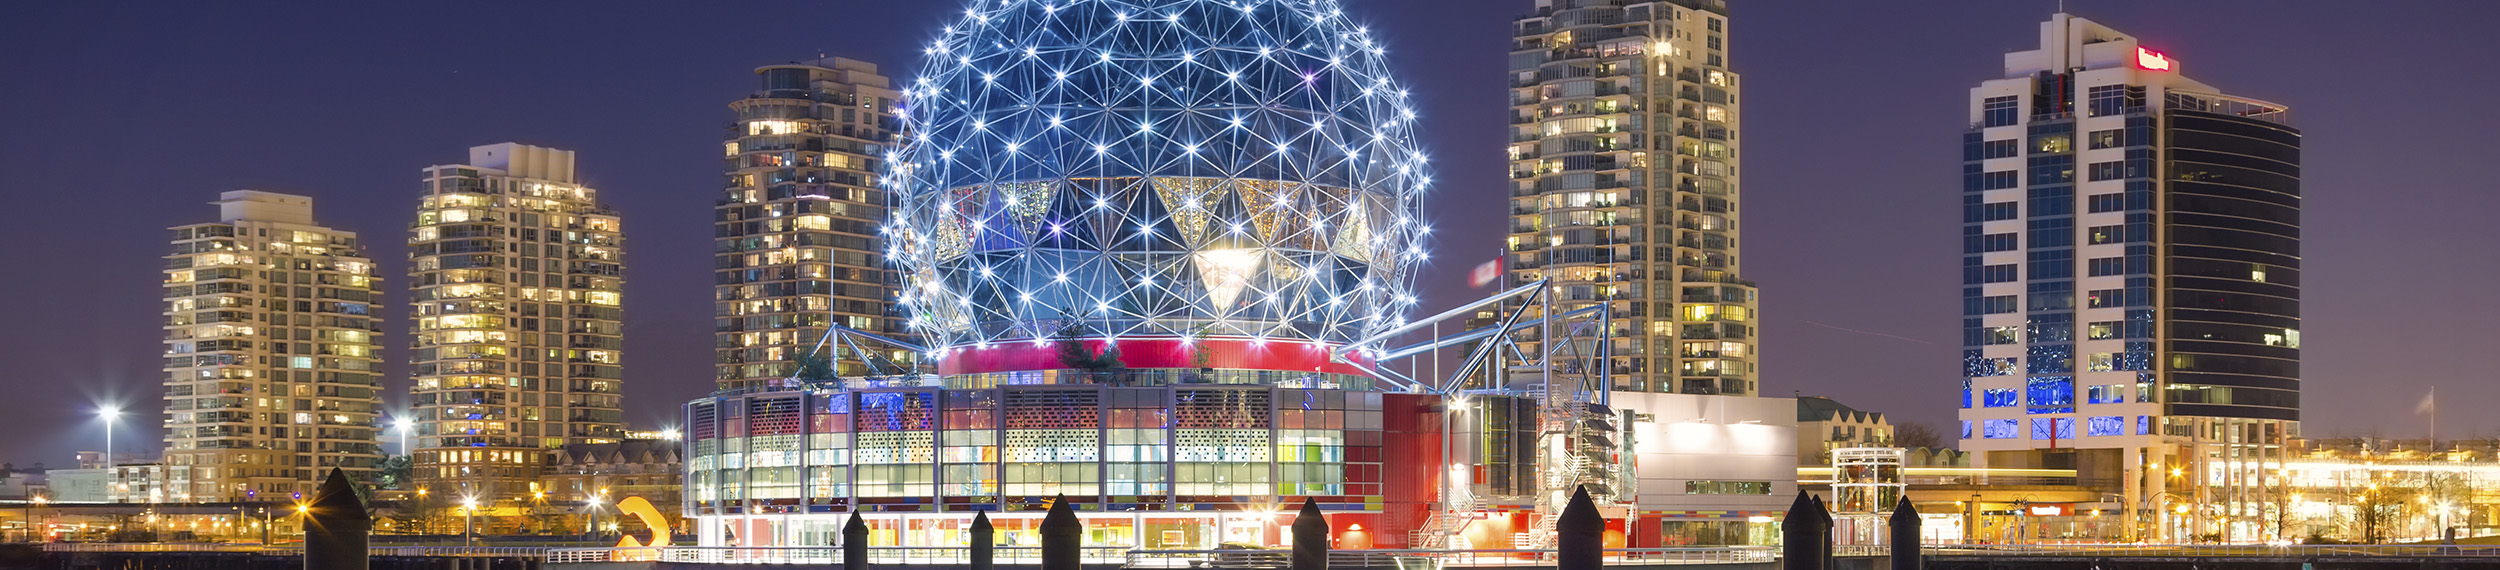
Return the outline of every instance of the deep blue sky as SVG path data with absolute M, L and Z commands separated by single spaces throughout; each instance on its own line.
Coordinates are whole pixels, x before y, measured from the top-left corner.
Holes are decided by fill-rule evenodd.
M 8 206 L 0 231 L 0 377 L 0 460 L 68 464 L 70 451 L 101 446 L 90 403 L 112 397 L 140 410 L 115 440 L 124 450 L 157 446 L 161 227 L 210 220 L 218 191 L 260 189 L 314 195 L 324 223 L 364 233 L 390 281 L 389 359 L 404 360 L 404 229 L 413 215 L 418 167 L 465 160 L 466 147 L 510 140 L 579 150 L 581 174 L 624 214 L 629 242 L 627 417 L 655 424 L 710 387 L 709 221 L 727 102 L 753 89 L 752 67 L 824 54 L 875 60 L 897 79 L 912 76 L 917 48 L 961 6 L 951 0 L 802 2 L 10 2 L 0 6 L 0 191 Z M 2444 435 L 2493 434 L 2500 417 L 2466 411 L 2500 399 L 2482 361 L 2500 321 L 2500 260 L 2489 218 L 2500 206 L 2489 175 L 2473 175 L 2500 154 L 2489 22 L 2500 20 L 2500 2 L 2198 1 L 2069 0 L 2070 10 L 2135 35 L 2182 61 L 2185 73 L 2235 93 L 2289 104 L 2306 135 L 2306 397 L 2309 434 L 2415 435 L 2423 428 L 2411 409 L 2430 385 L 2441 386 Z M 2053 0 L 1893 2 L 1735 0 L 1731 51 L 1744 86 L 1745 267 L 1763 289 L 1763 392 L 1821 394 L 1911 420 L 1945 423 L 1958 396 L 1958 150 L 1965 89 L 1999 74 L 2000 53 L 2029 47 Z M 1442 186 L 1427 212 L 1441 229 L 1427 282 L 1452 283 L 1496 248 L 1503 215 L 1504 70 L 1508 20 L 1530 9 L 1530 0 L 1347 0 L 1349 11 L 1378 30 L 1419 101 Z M 1463 286 L 1439 285 L 1423 292 L 1431 310 L 1469 300 Z M 404 367 L 394 364 L 389 393 L 402 402 Z

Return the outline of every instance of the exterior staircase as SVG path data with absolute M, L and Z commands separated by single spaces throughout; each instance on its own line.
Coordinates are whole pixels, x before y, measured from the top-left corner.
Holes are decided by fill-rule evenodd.
M 1410 533 L 1409 548 L 1424 549 L 1442 549 L 1451 548 L 1455 537 L 1471 523 L 1486 518 L 1483 513 L 1476 512 L 1476 506 L 1472 494 L 1461 492 L 1439 510 L 1431 514 L 1420 527 Z

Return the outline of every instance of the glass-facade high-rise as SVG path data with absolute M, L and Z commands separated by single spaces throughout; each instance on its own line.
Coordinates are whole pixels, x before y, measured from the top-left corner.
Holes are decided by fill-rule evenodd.
M 2280 468 L 2299 425 L 2300 137 L 2283 106 L 2227 94 L 2181 75 L 2181 61 L 2090 20 L 2059 14 L 2042 26 L 2040 49 L 2007 54 L 2004 76 L 1972 89 L 1964 146 L 1963 228 L 1964 332 L 1961 448 L 1988 466 L 2074 468 L 2086 479 L 2114 481 L 2106 491 L 2123 496 L 2130 537 L 2178 539 L 2211 534 L 2235 541 L 2282 538 L 2280 492 L 2268 474 Z
M 897 279 L 886 266 L 877 235 L 887 218 L 886 191 L 879 187 L 879 169 L 899 129 L 894 111 L 901 97 L 874 65 L 841 57 L 760 67 L 761 90 L 729 105 L 736 115 L 724 146 L 726 187 L 715 209 L 716 381 L 721 388 L 752 388 L 793 376 L 810 354 L 820 349 L 836 374 L 851 375 L 907 370 L 914 356 L 887 351 L 865 356 L 846 344 L 821 344 L 831 324 L 890 337 L 904 332 L 894 304 Z
M 356 235 L 316 224 L 310 197 L 255 191 L 234 191 L 221 194 L 219 222 L 175 226 L 165 269 L 165 483 L 159 492 L 138 501 L 219 502 L 278 499 L 316 489 L 331 468 L 340 468 L 355 480 L 371 482 L 382 456 L 376 440 L 380 323 L 372 311 L 379 280 Z
M 510 143 L 470 148 L 469 163 L 426 167 L 420 181 L 423 199 L 409 238 L 413 415 L 417 423 L 412 480 L 436 502 L 474 496 L 486 510 L 513 506 L 495 501 L 531 496 L 547 450 L 568 444 L 610 442 L 624 436 L 620 400 L 622 372 L 622 237 L 619 217 L 574 176 L 574 152 Z
M 1728 64 L 1728 11 L 1720 0 L 1675 0 L 1633 3 L 1616 0 L 1537 0 L 1534 13 L 1517 21 L 1510 59 L 1511 175 L 1508 280 L 1514 285 L 1547 278 L 1558 289 L 1556 312 L 1609 303 L 1614 328 L 1608 373 L 1617 390 L 1737 395 L 1759 394 L 1757 288 L 1740 277 L 1738 153 L 1739 80 Z

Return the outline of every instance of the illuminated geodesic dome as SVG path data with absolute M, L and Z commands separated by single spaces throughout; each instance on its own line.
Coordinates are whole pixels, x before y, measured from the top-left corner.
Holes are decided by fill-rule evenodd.
M 1423 255 L 1419 197 L 1430 181 L 1412 133 L 1416 118 L 1404 88 L 1389 75 L 1382 46 L 1329 0 L 977 0 L 925 50 L 924 68 L 905 88 L 905 145 L 889 159 L 888 187 L 898 196 L 887 252 L 908 276 L 901 300 L 911 308 L 911 325 L 940 349 L 1058 336 L 1066 329 L 1097 338 L 1214 336 L 1345 343 L 1400 323 L 1413 303 L 1410 278 Z

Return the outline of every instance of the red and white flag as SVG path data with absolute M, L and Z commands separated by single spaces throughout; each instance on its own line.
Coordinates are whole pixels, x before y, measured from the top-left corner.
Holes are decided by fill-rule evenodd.
M 1499 280 L 1501 276 L 1501 255 L 1476 267 L 1470 272 L 1470 287 L 1481 287 Z

